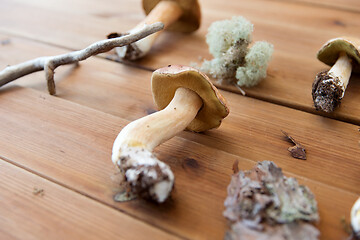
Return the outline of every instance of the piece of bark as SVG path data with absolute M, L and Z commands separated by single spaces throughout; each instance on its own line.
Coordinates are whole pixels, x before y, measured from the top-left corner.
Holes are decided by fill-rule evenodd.
M 232 226 L 226 235 L 226 239 L 291 239 L 295 240 L 300 239 L 317 239 L 319 232 L 310 222 L 316 222 L 320 219 L 317 210 L 317 204 L 313 195 L 309 189 L 305 186 L 298 184 L 296 179 L 285 177 L 282 172 L 273 162 L 268 161 L 258 162 L 255 168 L 249 171 L 240 171 L 232 176 L 231 182 L 228 188 L 228 196 L 225 201 L 225 207 L 224 216 L 228 219 Z
M 287 133 L 286 132 L 281 130 L 282 132 L 287 138 L 289 140 L 294 144 L 295 144 L 295 146 L 289 147 L 288 150 L 291 154 L 292 157 L 299 159 L 305 160 L 307 159 L 306 154 L 306 152 L 305 147 L 304 147 L 292 137 Z
M 250 228 L 245 224 L 241 220 L 231 226 L 231 230 L 227 232 L 225 236 L 225 240 L 243 240 L 241 239 L 248 240 L 302 240 L 306 239 L 307 240 L 318 239 L 319 231 L 312 225 L 308 223 L 303 223 L 299 224 L 295 223 L 271 226 L 267 224 L 263 231 L 258 231 Z

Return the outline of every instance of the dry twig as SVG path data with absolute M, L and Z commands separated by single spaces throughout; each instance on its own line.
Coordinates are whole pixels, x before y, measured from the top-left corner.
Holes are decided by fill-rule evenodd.
M 0 87 L 23 76 L 27 75 L 31 73 L 43 70 L 45 71 L 45 75 L 47 82 L 48 90 L 51 95 L 55 94 L 54 70 L 59 66 L 68 64 L 77 63 L 90 57 L 95 55 L 109 51 L 116 47 L 121 47 L 130 44 L 151 34 L 161 30 L 165 26 L 160 22 L 148 25 L 144 25 L 144 27 L 128 35 L 117 38 L 108 39 L 96 42 L 84 49 L 68 53 L 55 56 L 49 56 L 41 57 L 18 64 L 19 65 L 9 66 L 0 72 Z

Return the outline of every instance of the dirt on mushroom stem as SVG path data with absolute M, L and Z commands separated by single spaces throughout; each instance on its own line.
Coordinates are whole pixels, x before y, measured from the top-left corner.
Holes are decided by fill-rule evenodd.
M 315 108 L 322 111 L 328 112 L 332 112 L 335 108 L 339 106 L 342 98 L 344 94 L 344 88 L 342 83 L 337 77 L 333 77 L 328 74 L 329 71 L 325 70 L 317 74 L 314 82 L 312 86 L 312 96 Z
M 129 164 L 126 162 L 131 161 L 129 156 L 121 157 L 117 163 L 118 167 L 125 173 L 133 173 L 125 175 L 125 179 L 131 188 L 129 189 L 130 193 L 129 194 L 133 196 L 137 196 L 151 200 L 160 201 L 154 192 L 148 190 L 153 188 L 158 183 L 170 181 L 171 176 L 168 175 L 164 168 L 168 168 L 168 166 L 159 162 L 153 165 L 145 164 L 139 164 L 137 165 Z M 131 177 L 131 175 L 136 175 L 136 177 Z M 170 193 L 173 187 L 172 184 L 170 191 Z

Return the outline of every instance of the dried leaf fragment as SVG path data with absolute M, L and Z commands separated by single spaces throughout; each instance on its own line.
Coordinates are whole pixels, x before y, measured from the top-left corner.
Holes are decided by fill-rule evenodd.
M 281 130 L 284 135 L 293 143 L 295 144 L 295 146 L 289 147 L 288 150 L 291 154 L 292 157 L 295 158 L 304 160 L 308 159 L 306 157 L 306 151 L 304 147 L 292 137 L 286 132 L 282 130 Z
M 305 186 L 299 185 L 296 179 L 285 177 L 282 172 L 273 162 L 267 161 L 263 161 L 258 163 L 251 171 L 243 171 L 233 174 L 230 185 L 228 187 L 228 196 L 224 202 L 225 207 L 224 216 L 231 222 L 231 227 L 224 239 L 254 239 L 258 240 L 265 239 L 294 240 L 307 239 L 311 240 L 319 238 L 319 231 L 309 222 L 317 222 L 319 218 L 317 210 L 317 204 L 313 195 L 309 189 Z

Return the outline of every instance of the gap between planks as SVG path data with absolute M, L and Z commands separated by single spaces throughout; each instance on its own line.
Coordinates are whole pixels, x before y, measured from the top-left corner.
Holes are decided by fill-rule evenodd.
M 261 95 L 257 95 L 251 92 L 246 92 L 245 96 L 251 98 L 281 106 L 293 109 L 312 114 L 312 115 L 316 115 L 350 124 L 356 125 L 360 125 L 360 117 L 359 119 L 355 119 L 337 112 L 337 108 L 335 111 L 331 113 L 321 112 L 323 111 L 317 111 L 314 106 L 311 108 L 302 105 L 294 102 L 285 102 L 280 99 L 276 99 L 266 98 L 267 97 Z M 229 92 L 237 94 L 241 94 L 237 88 L 232 86 L 226 86 L 218 84 L 215 79 L 211 79 L 214 85 L 218 88 L 226 91 Z
M 360 119 L 354 119 L 345 115 L 339 114 L 335 111 L 334 113 L 327 113 L 315 110 L 315 108 L 309 108 L 295 102 L 294 103 L 281 100 L 282 99 L 275 99 L 267 98 L 262 95 L 257 95 L 252 92 L 246 92 L 246 97 L 247 97 L 274 104 L 282 106 L 312 114 L 322 116 L 330 119 L 337 120 L 348 123 L 356 125 L 360 125 Z M 137 69 L 152 72 L 156 70 L 146 65 L 142 65 L 137 62 L 125 61 L 120 60 L 114 55 L 110 55 L 107 53 L 96 55 L 92 57 L 113 62 Z M 15 34 L 0 30 L 0 34 L 6 35 L 20 39 L 56 48 L 67 51 L 76 51 L 76 49 L 72 49 L 65 46 L 47 42 L 26 36 Z M 225 85 L 218 84 L 216 80 L 211 78 L 211 80 L 216 87 L 223 90 L 237 94 L 241 94 L 237 88 L 233 86 Z M 275 0 L 278 1 L 287 1 L 285 0 Z M 80 62 L 81 65 L 85 62 Z M 61 69 L 64 66 L 60 66 Z M 54 78 L 57 78 L 56 74 Z
M 88 59 L 88 63 L 82 65 L 63 81 L 58 82 L 59 97 L 88 106 L 88 107 L 112 114 L 129 120 L 133 120 L 146 114 L 147 108 L 154 108 L 149 86 L 150 73 L 146 71 L 140 71 L 111 63 L 100 64 L 98 59 Z M 227 128 L 222 127 L 220 131 L 215 134 L 209 132 L 207 138 L 203 135 L 198 135 L 196 141 L 200 141 L 204 144 L 215 148 L 219 148 L 237 154 L 242 154 L 250 158 L 255 157 L 263 156 L 263 153 L 253 154 L 257 150 L 258 144 L 253 143 L 253 146 L 245 151 L 242 144 L 246 144 L 244 141 L 235 139 L 231 134 L 231 126 L 226 123 Z M 282 118 L 278 119 L 281 123 L 283 119 L 285 126 L 300 127 L 293 133 L 300 132 L 298 134 L 310 142 L 314 150 L 316 143 L 313 138 L 307 136 L 309 132 L 304 127 L 308 128 L 322 134 L 322 131 L 318 131 L 320 129 L 333 132 L 333 129 L 329 129 L 330 125 L 341 123 L 340 121 L 329 122 L 321 118 L 310 117 L 305 114 L 297 113 L 290 108 L 284 109 L 274 106 L 266 105 L 264 101 L 264 108 L 273 108 L 275 114 L 281 113 L 294 114 L 300 118 L 304 118 L 315 123 L 302 126 L 301 120 L 296 126 L 292 122 L 296 123 L 296 118 L 291 122 Z M 242 121 L 249 122 L 244 117 L 242 112 L 246 112 L 251 109 L 241 105 L 255 104 L 252 106 L 259 106 L 249 98 L 244 98 L 235 94 L 225 94 L 232 98 L 229 99 L 232 106 L 240 109 L 231 109 L 232 114 L 224 121 Z M 258 127 L 269 129 L 275 137 L 278 133 L 272 127 L 257 121 Z M 329 166 L 342 167 L 330 155 Z M 349 126 L 339 126 L 338 131 L 349 131 Z M 346 160 L 352 170 L 355 164 L 350 162 L 349 156 Z M 325 136 L 338 138 L 334 133 L 330 134 L 325 133 Z M 316 155 L 317 158 L 324 157 L 324 152 L 321 148 L 320 155 Z M 285 162 L 284 157 L 278 154 L 274 154 L 278 156 L 284 164 Z M 339 156 L 340 149 L 337 147 L 334 156 Z M 248 134 L 257 131 L 253 125 L 254 129 L 250 131 L 244 130 Z M 258 108 L 259 114 L 267 109 Z M 193 139 L 193 135 L 188 134 L 187 139 Z M 312 167 L 320 168 L 308 161 Z M 265 142 L 264 139 L 258 139 L 259 143 Z M 120 90 L 124 92 L 120 96 L 117 94 Z M 276 128 L 280 127 L 279 123 L 274 123 Z M 332 170 L 332 176 L 338 176 Z M 322 125 L 318 124 L 321 122 L 328 122 Z M 264 117 L 269 119 L 269 113 Z M 235 123 L 241 127 L 241 122 Z M 254 117 L 253 113 L 247 117 Z M 215 145 L 213 141 L 221 143 Z M 342 134 L 345 139 L 348 136 Z M 234 141 L 241 143 L 236 145 Z M 236 101 L 241 104 L 235 105 Z M 344 187 L 352 188 L 351 185 Z M 349 147 L 343 146 L 345 150 Z M 348 149 L 354 151 L 353 147 Z M 312 127 L 316 125 L 318 129 Z M 218 137 L 222 134 L 222 139 Z M 248 155 L 247 151 L 252 151 Z M 348 132 L 350 136 L 353 133 Z M 119 107 L 113 108 L 114 105 Z
M 31 193 L 31 184 L 35 187 L 41 186 L 41 188 L 45 187 L 43 196 L 38 196 L 36 197 L 47 198 L 50 188 L 53 196 L 55 193 L 62 192 L 61 196 L 72 197 L 72 202 L 66 202 L 64 206 L 68 206 L 65 209 L 55 216 L 55 218 L 64 217 L 62 215 L 68 211 L 72 204 L 81 203 L 82 206 L 92 206 L 90 215 L 94 213 L 93 211 L 101 210 L 101 213 L 95 215 L 104 217 L 103 214 L 110 214 L 114 217 L 118 217 L 118 220 L 124 220 L 124 221 L 112 223 L 107 230 L 108 236 L 101 236 L 105 239 L 113 239 L 113 237 L 109 238 L 109 236 L 128 230 L 120 228 L 124 222 L 129 227 L 133 226 L 138 231 L 125 234 L 119 234 L 118 239 L 123 239 L 127 235 L 126 239 L 142 239 L 142 237 L 139 238 L 140 230 L 145 231 L 149 234 L 154 234 L 163 239 L 186 239 L 182 237 L 165 230 L 156 227 L 142 220 L 125 213 L 96 199 L 95 199 L 88 195 L 81 193 L 70 187 L 65 186 L 57 181 L 26 167 L 20 165 L 12 161 L 2 157 L 0 157 L 0 165 L 4 165 L 7 171 L 16 172 L 16 178 L 20 181 L 24 180 L 23 178 L 30 180 L 21 185 L 27 187 Z M 52 234 L 57 231 L 46 224 L 46 230 L 38 230 L 35 232 L 30 232 L 26 231 L 26 227 L 24 228 L 20 227 L 21 222 L 16 222 L 16 227 L 17 229 L 14 239 L 18 239 L 16 236 L 22 233 L 27 235 L 30 240 L 36 238 L 36 234 L 40 234 L 47 230 L 51 230 Z M 75 225 L 70 228 L 77 226 L 86 231 L 89 230 L 87 225 L 82 225 L 82 221 L 78 221 L 80 225 Z M 32 219 L 34 217 L 33 221 L 27 223 L 28 227 L 37 222 L 37 216 L 31 216 Z M 9 217 L 9 221 L 7 221 L 8 227 L 14 220 L 15 215 L 20 213 L 17 213 Z M 47 199 L 37 199 L 33 201 L 45 201 L 44 206 L 49 204 Z M 76 231 L 66 232 L 71 235 L 82 234 Z M 0 229 L 0 236 L 2 232 L 6 235 L 8 229 Z M 67 200 L 60 198 L 58 198 L 60 202 Z M 58 205 L 58 208 L 64 209 L 63 208 L 63 205 Z M 106 219 L 102 224 L 106 224 L 109 219 Z M 6 184 L 8 185 L 17 185 L 11 181 L 11 184 Z M 20 190 L 15 188 L 15 189 L 11 186 L 11 190 Z M 26 203 L 30 206 L 31 205 L 31 201 Z M 77 217 L 81 216 L 81 212 L 80 214 L 76 214 Z M 65 221 L 65 226 L 69 222 Z M 31 211 L 36 210 L 36 207 Z M 63 234 L 64 229 L 61 230 Z M 6 218 L 6 215 L 2 216 Z M 83 221 L 87 223 L 87 220 Z
M 304 95 L 299 98 L 295 93 L 293 98 L 289 98 L 282 95 L 287 94 L 283 92 L 284 90 L 285 89 L 280 89 L 280 92 L 274 94 L 274 97 L 271 97 L 272 93 L 271 91 L 274 91 L 274 89 L 272 89 L 270 84 L 266 85 L 265 83 L 264 87 L 265 86 L 263 89 L 259 88 L 254 91 L 253 90 L 251 94 L 249 89 L 249 91 L 248 95 L 258 99 L 264 100 L 268 102 L 273 102 L 271 103 L 279 104 L 283 106 L 288 106 L 288 107 L 297 109 L 302 111 L 309 112 L 313 113 L 317 115 L 328 116 L 328 115 L 324 114 L 315 112 L 314 107 L 313 109 L 311 98 L 310 100 L 310 91 L 307 90 L 306 92 L 309 96 L 306 96 L 306 100 Z M 326 11 L 326 14 L 320 15 L 318 18 L 312 19 L 316 21 L 311 21 L 314 22 L 318 21 L 319 28 L 316 29 L 316 31 L 320 31 L 318 34 L 318 40 L 321 39 L 325 38 L 325 37 L 326 36 L 332 36 L 334 32 L 338 31 L 338 32 L 342 34 L 350 31 L 351 30 L 355 29 L 356 25 L 354 26 L 352 26 L 351 21 L 352 17 L 350 17 L 346 18 L 343 13 L 341 17 L 340 15 L 340 24 L 342 20 L 342 18 L 346 21 L 342 24 L 346 24 L 348 26 L 345 28 L 349 28 L 349 30 L 347 30 L 342 27 L 341 26 L 341 30 L 338 25 L 331 23 L 331 21 L 335 21 L 336 22 L 338 17 L 336 16 L 338 13 L 341 13 L 341 11 L 338 11 L 336 15 L 335 12 L 337 11 Z M 355 112 L 360 111 L 360 109 L 356 108 L 353 108 L 355 104 L 356 107 L 356 100 L 354 104 L 354 101 L 346 101 L 349 99 L 348 97 L 351 92 L 350 93 L 348 89 L 347 92 L 347 93 L 343 101 L 343 106 L 348 106 L 351 108 L 346 108 L 347 109 L 351 112 L 343 111 L 342 112 L 341 109 L 336 110 L 338 111 L 332 115 L 329 115 L 332 119 L 338 119 L 342 121 L 347 122 L 358 124 L 360 123 L 360 119 L 355 115 L 350 115 Z M 256 12 L 254 12 L 254 8 L 258 7 L 259 3 L 256 4 L 255 4 L 248 9 L 251 13 L 252 11 L 253 13 L 249 15 L 250 19 L 254 20 L 256 24 L 256 26 L 259 26 L 258 30 L 256 32 L 256 36 L 261 36 L 261 34 L 259 31 L 260 28 L 262 28 L 262 36 L 275 37 L 270 34 L 271 35 L 266 35 L 265 32 L 269 32 L 267 30 L 270 26 L 270 29 L 274 30 L 274 26 L 270 24 L 269 26 L 268 21 L 265 23 L 259 20 L 260 19 L 256 16 L 263 13 L 260 11 L 259 10 L 259 14 L 256 14 Z M 167 54 L 163 55 L 161 51 L 162 51 L 159 47 L 155 46 L 154 47 L 154 58 L 149 60 L 146 62 L 148 60 L 142 61 L 141 60 L 140 65 L 137 65 L 137 67 L 135 63 L 135 67 L 139 68 L 140 66 L 146 68 L 146 70 L 152 70 L 151 66 L 152 67 L 156 67 L 151 63 L 159 61 L 160 58 L 160 62 L 163 62 L 164 58 L 167 58 Z M 93 35 L 100 34 L 95 32 L 99 26 L 98 26 L 94 23 L 98 23 L 98 21 L 94 22 L 93 23 L 94 17 L 93 19 L 94 15 L 92 11 L 89 11 L 90 7 L 89 9 L 84 7 L 82 4 L 84 3 L 80 1 L 79 5 L 82 7 L 82 8 L 79 8 L 77 5 L 78 8 L 72 9 L 72 13 L 77 10 L 82 13 L 82 18 L 83 17 L 85 17 L 89 18 L 89 24 L 95 24 L 94 28 L 94 34 L 90 36 L 84 36 L 84 39 L 87 40 L 92 39 Z M 314 31 L 309 31 L 309 29 L 307 29 L 309 24 L 309 20 L 308 19 L 306 20 L 306 16 L 308 15 L 302 13 L 301 15 L 306 21 L 304 23 L 299 22 L 299 20 L 297 17 L 296 24 L 292 23 L 294 28 L 300 28 L 301 31 L 300 31 L 302 35 L 307 34 L 314 34 Z M 134 5 L 129 5 L 126 7 L 131 7 L 133 11 L 133 9 L 139 10 L 136 13 L 136 18 L 142 18 L 142 14 L 141 9 L 134 8 Z M 278 26 L 282 28 L 280 29 L 285 29 L 285 27 L 287 23 L 282 23 L 285 22 L 283 18 L 279 20 L 281 20 L 282 21 L 276 20 L 276 25 L 280 25 Z M 306 41 L 303 39 L 299 39 L 301 40 L 301 44 L 308 49 L 310 47 L 306 45 L 308 45 L 310 41 L 310 43 L 314 44 L 314 41 L 311 42 L 308 38 Z M 218 14 L 222 17 L 220 18 L 225 17 L 224 11 L 231 11 L 233 15 L 234 12 L 233 11 L 234 7 L 240 6 L 242 5 L 237 5 L 235 4 L 234 6 L 224 10 L 223 13 Z M 210 14 L 207 17 L 206 21 L 204 21 L 204 24 L 209 24 L 209 20 L 214 20 L 218 19 L 218 15 L 217 17 L 215 17 Z M 286 10 L 291 10 L 290 5 L 294 5 L 294 9 L 296 4 L 292 4 L 295 3 L 291 1 L 285 2 L 287 1 L 281 1 L 289 8 Z M 58 43 L 61 38 L 57 39 L 45 36 L 46 40 L 47 38 L 49 42 L 53 42 Z M 17 30 L 16 30 L 18 26 L 17 25 L 13 27 L 15 28 L 10 28 L 9 31 L 17 33 L 18 33 L 24 30 L 23 29 Z M 119 24 L 119 28 L 123 28 L 126 24 L 129 24 L 130 25 L 134 19 L 130 19 L 129 21 L 124 21 L 126 22 L 125 24 L 123 23 Z M 64 22 L 63 19 L 55 19 L 58 21 L 57 24 L 58 25 L 66 25 L 67 21 Z M 209 11 L 210 8 L 210 12 L 215 10 L 216 11 L 217 10 L 216 5 L 212 7 L 211 8 L 211 3 L 208 5 L 209 9 L 203 9 Z M 79 19 L 69 14 L 66 18 L 74 17 L 74 25 L 79 24 L 77 21 Z M 30 4 L 30 7 L 34 7 L 35 11 L 39 6 L 39 3 L 35 2 L 35 3 Z M 335 28 L 333 30 L 335 31 L 325 31 L 326 34 L 322 34 L 320 30 L 328 29 L 332 29 L 330 27 L 331 27 Z M 66 39 L 62 39 L 62 40 L 70 46 L 76 45 L 80 45 L 73 42 L 69 43 L 68 43 Z M 63 7 L 59 7 L 55 13 L 57 13 L 63 11 L 64 11 L 65 8 Z M 306 10 L 312 10 L 312 8 L 308 8 L 310 7 L 306 8 L 302 8 L 301 7 L 300 12 Z M 278 34 L 282 33 L 282 32 L 275 28 L 276 32 L 276 34 Z M 189 39 L 192 37 L 194 38 L 191 41 L 199 38 L 199 36 L 192 36 Z M 54 9 L 49 8 L 50 7 L 45 5 L 44 7 L 47 8 L 52 11 Z M 311 83 L 309 82 L 306 86 L 306 88 L 310 87 Z M 305 87 L 305 85 L 302 85 L 298 87 L 302 89 Z M 71 34 L 76 36 L 77 35 L 73 33 L 75 32 L 71 32 L 66 34 Z M 109 13 L 108 8 L 107 10 L 105 6 L 104 9 L 106 9 L 105 13 Z M 199 31 L 202 35 L 204 32 L 204 31 L 200 29 Z M 282 37 L 277 36 L 276 39 L 281 40 Z M 107 16 L 109 18 L 114 17 L 114 16 L 110 14 L 111 15 Z M 294 48 L 298 48 L 298 44 L 295 44 Z M 264 88 L 267 88 L 271 90 L 267 92 Z M 34 36 L 34 35 L 27 33 L 24 34 L 27 35 Z M 178 52 L 174 51 L 173 50 L 173 54 L 178 54 Z M 291 78 L 291 75 L 287 74 L 288 75 L 287 78 Z M 275 10 L 273 9 L 275 11 L 278 11 L 277 7 L 275 7 Z M 277 83 L 279 84 L 283 84 L 281 81 Z M 305 92 L 301 92 L 301 94 L 305 95 Z M 271 79 L 268 81 L 277 80 L 275 79 Z M 280 41 L 279 44 L 283 44 L 284 43 Z M 109 25 L 113 24 L 112 23 L 111 20 Z M 186 45 L 187 44 L 190 43 L 185 41 Z M 126 14 L 125 16 L 125 20 L 129 20 L 127 19 L 126 18 Z M 322 13 L 319 11 L 317 11 L 317 13 Z M 294 15 L 295 18 L 298 13 Z M 276 86 L 276 82 L 274 82 L 275 87 Z M 224 87 L 220 87 L 224 89 L 226 88 Z M 21 23 L 17 22 L 18 25 Z M 172 49 L 167 49 L 167 51 L 170 50 Z M 165 59 L 167 62 L 170 61 Z M 321 20 L 319 19 L 325 19 L 323 20 L 319 21 Z M 262 25 L 257 25 L 259 23 Z M 233 90 L 231 90 L 234 92 L 237 92 Z M 351 111 L 354 109 L 356 111 Z M 330 26 L 329 25 L 329 24 L 333 24 Z M 169 56 L 171 56 L 171 51 L 170 54 Z M 251 4 L 249 3 L 249 5 L 253 5 Z M 42 17 L 46 17 L 45 15 Z M 106 22 L 102 22 L 103 24 Z M 40 30 L 40 34 L 42 30 Z M 81 34 L 79 33 L 77 32 L 77 34 Z M 161 43 L 161 39 L 159 39 L 160 41 Z M 175 45 L 173 44 L 173 46 L 177 46 Z M 21 7 L 20 3 L 19 6 Z M 84 8 L 86 9 L 83 10 L 83 8 Z M 23 5 L 25 5 L 24 2 Z M 84 11 L 82 12 L 81 10 L 82 10 Z M 169 36 L 168 34 L 167 38 Z M 319 36 L 325 36 L 321 37 Z M 291 90 L 294 91 L 294 89 Z M 269 98 L 266 97 L 269 96 Z M 357 98 L 354 99 L 357 100 Z M 205 1 L 204 4 L 205 6 Z M 245 9 L 247 12 L 246 8 Z M 96 19 L 99 20 L 101 19 Z M 14 31 L 12 30 L 15 29 Z M 171 48 L 171 43 L 170 46 Z M 312 48 L 314 47 L 313 45 Z M 165 65 L 160 65 L 163 66 Z M 290 66 L 285 66 L 288 67 Z M 342 109 L 343 110 L 344 110 L 344 108 Z M 149 63 L 150 61 L 150 65 Z M 258 97 L 257 95 L 258 93 Z
M 0 160 L 4 161 L 15 166 L 24 170 L 40 177 L 60 186 L 70 190 L 76 193 L 84 196 L 90 199 L 100 203 L 110 208 L 120 212 L 124 213 L 129 216 L 144 223 L 167 233 L 175 236 L 181 239 L 189 239 L 184 236 L 179 235 L 179 234 L 161 226 L 154 225 L 149 222 L 144 221 L 144 219 L 142 219 L 134 214 L 129 213 L 113 205 L 101 200 L 100 198 L 93 197 L 92 195 L 85 192 L 77 189 L 59 181 L 58 180 L 47 175 L 41 173 L 31 168 L 16 162 L 6 157 L 1 155 L 1 152 L 0 154 Z M 94 110 L 86 106 L 81 105 L 77 103 L 64 99 L 61 100 L 67 102 L 80 106 L 82 108 Z M 101 112 L 103 114 L 111 116 L 113 115 L 107 113 Z M 33 91 L 38 91 L 36 90 L 30 89 Z

